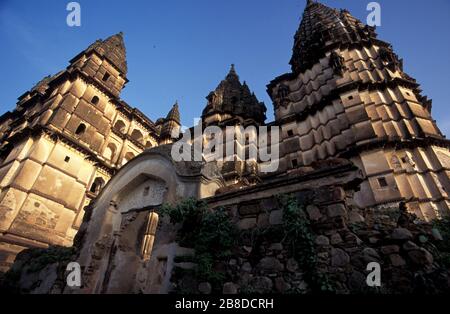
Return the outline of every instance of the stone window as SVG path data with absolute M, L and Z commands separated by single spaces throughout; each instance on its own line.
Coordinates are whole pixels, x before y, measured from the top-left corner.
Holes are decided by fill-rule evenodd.
M 75 132 L 76 135 L 79 136 L 83 135 L 86 131 L 86 125 L 82 123 L 78 126 L 78 127 L 76 131 Z
M 122 165 L 125 165 L 126 164 L 133 159 L 134 159 L 135 155 L 131 152 L 128 152 L 125 156 L 122 162 Z
M 105 75 L 104 75 L 102 80 L 105 82 L 107 82 L 109 79 L 110 78 L 110 74 L 109 73 L 105 73 Z
M 125 123 L 121 120 L 119 120 L 115 123 L 114 128 L 114 129 L 122 134 L 125 134 L 126 132 L 126 127 Z
M 388 187 L 388 183 L 385 177 L 380 177 L 382 178 L 378 178 L 378 182 L 380 187 L 383 188 Z
M 297 159 L 293 159 L 292 162 L 292 166 L 293 168 L 297 168 L 298 166 L 298 160 Z
M 98 194 L 103 187 L 105 183 L 105 181 L 101 178 L 99 177 L 95 179 L 91 187 L 90 192 L 97 194 Z
M 143 144 L 143 135 L 141 131 L 136 129 L 132 131 L 131 138 L 140 143 Z
M 288 130 L 287 133 L 289 137 L 295 136 L 294 135 L 294 131 L 292 130 Z
M 70 162 L 70 157 L 68 156 L 66 156 L 64 160 L 67 164 L 68 163 Z
M 104 157 L 111 161 L 114 159 L 117 151 L 117 148 L 115 144 L 111 143 L 110 143 L 105 150 L 104 155 Z
M 97 105 L 98 105 L 99 101 L 99 97 L 95 96 L 94 96 L 91 101 L 92 104 Z

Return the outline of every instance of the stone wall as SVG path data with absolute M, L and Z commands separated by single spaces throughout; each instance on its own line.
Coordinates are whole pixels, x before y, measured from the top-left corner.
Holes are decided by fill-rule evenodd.
M 67 260 L 56 255 L 45 262 L 48 250 L 31 257 L 27 252 L 21 255 L 7 279 L 22 293 L 151 293 L 256 294 L 273 293 L 312 294 L 329 293 L 346 294 L 443 293 L 449 290 L 449 243 L 447 227 L 438 229 L 417 219 L 406 211 L 404 204 L 392 204 L 360 211 L 352 203 L 354 191 L 361 179 L 356 168 L 349 164 L 338 163 L 300 174 L 277 178 L 257 186 L 240 189 L 200 200 L 177 201 L 190 210 L 172 222 L 163 207 L 122 213 L 120 227 L 108 241 L 101 233 L 95 243 L 85 238 L 79 244 L 77 253 L 69 259 L 82 261 L 83 285 L 81 291 L 64 287 L 64 266 Z M 369 287 L 366 283 L 369 272 L 366 267 L 374 261 L 381 266 L 381 287 Z M 160 222 L 155 233 L 148 228 L 151 212 L 158 213 Z M 154 241 L 150 256 L 142 253 L 142 243 L 147 239 Z M 92 263 L 83 263 L 82 254 L 90 254 Z M 226 238 L 232 237 L 232 243 L 225 247 L 220 247 Z M 27 265 L 35 264 L 43 264 L 32 272 Z M 198 242 L 212 245 L 200 250 Z M 210 216 L 223 211 L 225 216 L 214 216 Z M 198 206 L 198 216 L 192 207 Z M 206 231 L 198 229 L 207 226 Z
M 195 267 L 175 269 L 173 280 L 174 293 L 222 293 L 226 294 L 251 293 L 282 293 L 309 294 L 326 293 L 349 294 L 365 293 L 370 294 L 445 293 L 450 286 L 449 273 L 448 252 L 438 250 L 450 239 L 443 239 L 439 230 L 429 224 L 421 222 L 406 212 L 404 205 L 393 204 L 378 208 L 370 208 L 362 212 L 354 208 L 349 201 L 352 197 L 341 186 L 319 186 L 315 189 L 293 192 L 290 205 L 283 204 L 278 196 L 243 202 L 237 197 L 232 198 L 234 202 L 226 207 L 239 230 L 239 235 L 231 254 L 227 258 L 215 260 L 212 272 L 224 274 L 221 282 L 208 282 L 196 277 Z M 295 252 L 292 247 L 296 245 L 289 230 L 296 225 L 283 217 L 294 206 L 306 222 L 299 227 L 300 236 L 296 248 L 302 252 Z M 381 287 L 369 287 L 366 281 L 372 270 L 367 271 L 368 263 L 377 262 L 381 267 Z M 214 207 L 214 199 L 209 203 Z

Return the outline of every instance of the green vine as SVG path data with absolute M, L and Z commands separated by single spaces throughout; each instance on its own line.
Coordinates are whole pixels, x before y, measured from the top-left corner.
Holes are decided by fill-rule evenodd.
M 295 197 L 288 195 L 283 195 L 279 197 L 279 202 L 283 210 L 283 222 L 284 238 L 283 242 L 292 256 L 306 272 L 306 279 L 310 284 L 311 288 L 315 291 L 325 293 L 333 292 L 334 289 L 327 275 L 317 271 L 317 255 L 312 227 L 303 207 L 299 205 Z
M 448 269 L 450 269 L 450 217 L 445 218 L 440 220 L 433 221 L 433 227 L 437 229 L 443 237 L 444 241 L 437 241 L 435 244 L 440 253 L 439 256 L 440 262 Z
M 226 274 L 214 270 L 214 262 L 218 260 L 222 260 L 231 256 L 231 250 L 235 244 L 237 237 L 237 231 L 236 227 L 232 222 L 227 212 L 221 208 L 213 211 L 209 211 L 205 202 L 190 198 L 175 206 L 164 205 L 161 210 L 162 215 L 168 215 L 172 223 L 181 224 L 178 234 L 178 240 L 181 246 L 192 247 L 196 253 L 193 262 L 197 264 L 195 274 L 197 279 L 210 282 L 214 286 L 220 286 L 226 278 Z

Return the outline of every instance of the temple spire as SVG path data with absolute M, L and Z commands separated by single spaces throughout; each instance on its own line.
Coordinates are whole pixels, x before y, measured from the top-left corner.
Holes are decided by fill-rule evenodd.
M 168 114 L 166 120 L 170 120 L 174 121 L 179 124 L 180 124 L 180 118 L 179 105 L 177 100 Z
M 124 40 L 124 36 L 123 32 L 120 32 L 111 36 L 104 40 L 98 40 L 89 47 L 86 52 L 94 50 L 100 55 L 105 57 L 116 67 L 120 70 L 125 77 L 128 70 L 126 56 L 126 50 Z

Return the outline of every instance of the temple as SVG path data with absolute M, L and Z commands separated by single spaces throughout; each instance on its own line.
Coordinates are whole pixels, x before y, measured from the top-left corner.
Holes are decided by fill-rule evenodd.
M 416 215 L 419 220 L 425 222 L 450 216 L 450 143 L 441 132 L 431 116 L 432 101 L 421 94 L 420 85 L 403 70 L 403 61 L 395 53 L 392 46 L 378 38 L 374 28 L 365 25 L 345 10 L 336 10 L 315 1 L 308 0 L 294 41 L 290 72 L 276 78 L 266 87 L 274 105 L 275 121 L 266 122 L 267 108 L 240 78 L 234 64 L 215 90 L 209 93 L 201 118 L 202 127 L 224 131 L 222 145 L 232 141 L 233 152 L 217 148 L 217 134 L 201 134 L 201 141 L 206 148 L 200 161 L 175 161 L 171 153 L 174 146 L 182 137 L 180 106 L 176 102 L 167 116 L 154 122 L 119 97 L 128 80 L 126 54 L 122 33 L 97 42 L 71 60 L 67 69 L 42 81 L 19 99 L 16 109 L 0 117 L 0 253 L 3 270 L 10 267 L 17 253 L 28 247 L 71 246 L 75 239 L 78 261 L 83 268 L 83 293 L 168 293 L 171 288 L 171 275 L 177 258 L 193 253 L 176 242 L 176 227 L 162 220 L 158 212 L 163 204 L 177 204 L 188 198 L 206 201 L 210 209 L 225 208 L 241 230 L 283 225 L 282 212 L 275 195 L 293 193 L 305 209 L 323 248 L 323 268 L 333 276 L 349 269 L 348 276 L 366 271 L 366 264 L 349 264 L 361 258 L 385 254 L 394 268 L 410 265 L 399 255 L 400 247 L 374 250 L 373 245 L 383 245 L 384 238 L 395 241 L 413 240 L 423 235 L 402 210 Z M 280 138 L 268 138 L 269 143 L 279 143 L 278 169 L 272 172 L 261 171 L 261 157 L 247 158 L 249 151 L 259 148 L 258 127 L 280 128 Z M 350 224 L 366 222 L 364 216 L 400 207 L 401 211 L 400 231 L 379 230 L 356 234 Z M 407 243 L 414 254 L 408 257 L 408 263 L 430 266 L 434 258 L 422 244 Z M 247 267 L 244 273 L 252 272 L 272 289 L 272 279 L 261 276 L 260 268 Z M 344 277 L 341 291 L 351 291 L 355 277 Z M 283 258 L 278 274 L 289 268 L 289 262 Z M 267 247 L 269 260 L 277 255 Z M 234 131 L 231 138 L 226 136 L 230 129 Z M 283 278 L 292 278 L 293 270 Z

